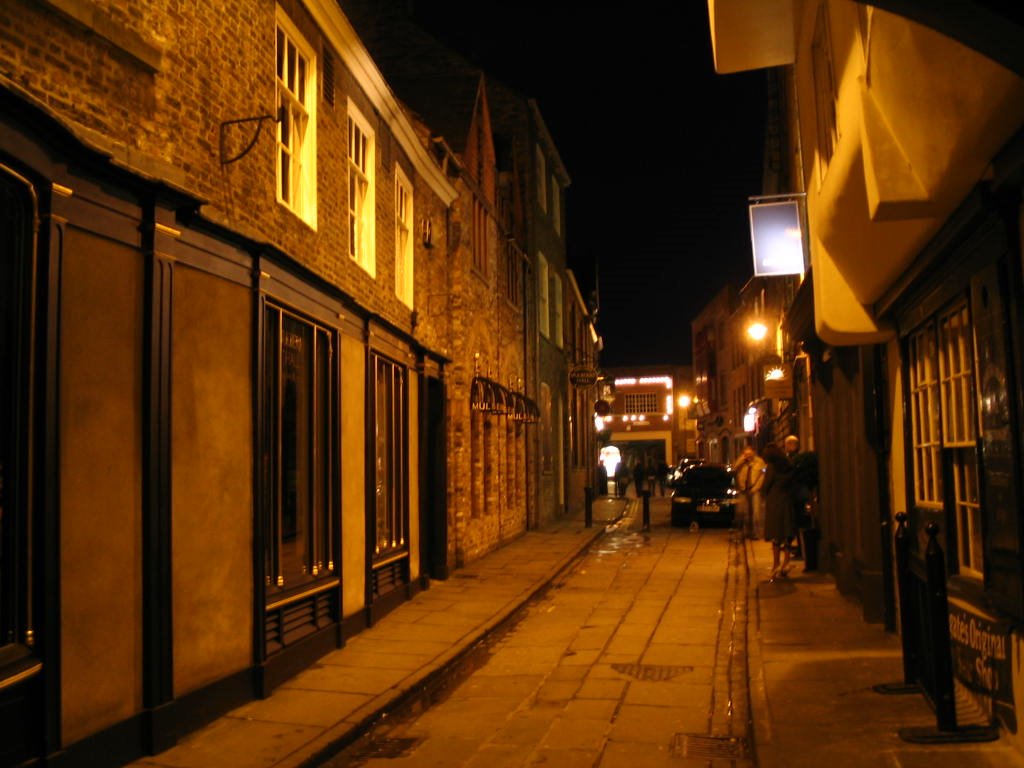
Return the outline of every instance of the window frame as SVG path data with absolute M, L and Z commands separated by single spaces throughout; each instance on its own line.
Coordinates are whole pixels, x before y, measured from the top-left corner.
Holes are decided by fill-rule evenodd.
M 414 308 L 414 280 L 415 274 L 414 237 L 414 202 L 413 187 L 403 170 L 396 163 L 395 170 L 395 294 L 410 309 Z
M 350 98 L 347 105 L 347 171 L 348 245 L 348 256 L 372 277 L 376 277 L 375 240 L 376 208 L 376 187 L 375 182 L 376 148 L 375 133 L 371 126 Z M 360 182 L 362 186 L 361 194 L 355 194 L 359 189 Z
M 410 550 L 409 491 L 409 473 L 408 462 L 409 440 L 408 418 L 409 408 L 409 372 L 407 367 L 374 350 L 370 353 L 373 410 L 372 417 L 372 455 L 369 467 L 376 492 L 375 498 L 370 500 L 374 530 L 367 536 L 371 543 L 372 565 L 377 566 L 408 555 Z M 397 394 L 393 387 L 381 389 L 381 372 L 389 372 L 392 386 L 397 381 L 400 386 Z M 383 516 L 387 520 L 390 539 L 382 543 L 380 525 Z M 381 425 L 382 405 L 387 407 L 387 421 Z
M 910 445 L 913 458 L 912 472 L 915 504 L 921 508 L 942 509 L 944 488 L 942 470 L 940 417 L 937 408 L 939 402 L 938 343 L 933 325 L 929 323 L 911 335 L 908 341 L 908 385 L 911 425 Z
M 549 291 L 549 273 L 548 262 L 542 252 L 538 251 L 537 256 L 537 269 L 538 299 L 537 303 L 538 315 L 538 330 L 542 337 L 546 339 L 550 338 L 550 314 Z
M 276 10 L 275 39 L 275 101 L 280 119 L 276 125 L 276 173 L 275 196 L 278 202 L 315 230 L 317 226 L 317 143 L 316 138 L 317 108 L 317 57 L 314 49 L 279 5 Z M 289 46 L 295 50 L 295 68 L 290 70 Z M 284 54 L 281 49 L 282 40 L 287 43 Z
M 552 290 L 551 302 L 553 310 L 552 334 L 555 345 L 560 349 L 564 347 L 564 288 L 561 274 L 555 271 L 552 275 Z
M 948 453 L 952 486 L 949 490 L 957 545 L 956 559 L 960 575 L 979 581 L 984 579 L 984 553 L 983 514 L 980 498 L 981 479 L 979 470 L 977 409 L 973 331 L 968 304 L 966 300 L 938 316 L 940 396 L 941 400 L 943 448 Z
M 538 143 L 535 147 L 536 177 L 536 189 L 538 204 L 542 211 L 547 213 L 548 209 L 547 192 L 547 164 L 546 157 L 543 150 Z
M 934 314 L 907 338 L 908 403 L 910 422 L 909 446 L 912 456 L 912 482 L 914 503 L 917 508 L 946 514 L 951 545 L 950 562 L 958 575 L 980 584 L 984 582 L 985 562 L 984 511 L 981 501 L 982 483 L 978 440 L 979 434 L 974 329 L 969 301 L 965 296 Z
M 506 281 L 505 290 L 506 300 L 513 306 L 517 308 L 522 306 L 523 279 L 524 273 L 524 253 L 513 238 L 507 238 L 504 242 L 504 250 L 506 262 Z
M 473 195 L 472 204 L 472 226 L 471 239 L 472 261 L 473 270 L 487 282 L 489 275 L 489 255 L 487 231 L 487 222 L 488 216 L 486 207 L 482 200 Z
M 338 454 L 339 392 L 340 380 L 337 361 L 338 332 L 278 302 L 267 299 L 262 307 L 263 329 L 261 369 L 263 394 L 261 450 L 264 467 L 262 509 L 265 598 L 268 609 L 295 596 L 300 597 L 310 589 L 335 585 L 340 579 L 339 543 L 340 497 L 336 480 L 335 458 Z M 305 442 L 305 454 L 309 460 L 305 473 L 295 470 L 296 477 L 306 482 L 309 496 L 304 518 L 305 551 L 310 556 L 299 579 L 289 578 L 284 571 L 284 496 L 288 478 L 285 414 L 286 401 L 285 366 L 286 322 L 301 326 L 311 341 L 308 373 L 305 433 L 297 423 L 294 428 L 296 436 L 294 452 L 298 456 L 301 442 Z M 323 350 L 322 341 L 326 341 L 326 360 L 317 354 Z
M 625 414 L 634 414 L 638 415 L 659 414 L 663 412 L 659 393 L 655 392 L 634 392 L 624 394 L 623 409 Z
M 561 186 L 558 181 L 556 176 L 552 173 L 551 178 L 550 194 L 551 200 L 551 217 L 555 231 L 560 235 L 562 230 L 561 221 Z

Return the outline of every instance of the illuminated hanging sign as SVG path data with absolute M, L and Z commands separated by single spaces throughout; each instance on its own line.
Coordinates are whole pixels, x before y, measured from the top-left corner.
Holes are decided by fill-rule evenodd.
M 574 387 L 579 388 L 588 388 L 595 385 L 598 378 L 598 374 L 596 370 L 584 365 L 579 365 L 574 367 L 569 374 L 569 378 Z
M 794 397 L 792 380 L 788 366 L 773 365 L 765 367 L 764 373 L 764 397 L 775 399 L 790 399 Z
M 772 276 L 802 274 L 805 270 L 805 263 L 801 209 L 801 201 L 797 199 L 751 198 L 749 212 L 755 276 Z

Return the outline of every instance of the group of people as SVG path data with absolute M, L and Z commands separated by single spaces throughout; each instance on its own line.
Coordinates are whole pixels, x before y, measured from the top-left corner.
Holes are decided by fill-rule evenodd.
M 656 461 L 650 456 L 644 461 L 638 459 L 633 462 L 630 468 L 625 461 L 618 463 L 615 474 L 616 496 L 626 496 L 626 490 L 632 481 L 638 499 L 646 489 L 653 496 L 657 487 L 661 495 L 665 495 L 668 470 L 668 466 L 664 459 Z
M 810 490 L 805 479 L 799 477 L 794 462 L 799 450 L 799 439 L 791 435 L 785 438 L 782 449 L 775 443 L 768 443 L 758 456 L 750 445 L 745 448 L 739 460 L 732 466 L 740 501 L 739 520 L 750 536 L 771 542 L 773 555 L 771 581 L 787 576 L 795 540 L 798 534 L 798 524 L 810 497 Z

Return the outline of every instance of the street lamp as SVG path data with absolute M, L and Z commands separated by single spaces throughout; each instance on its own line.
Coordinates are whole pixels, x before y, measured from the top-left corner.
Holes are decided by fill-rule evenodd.
M 768 333 L 768 328 L 762 321 L 753 321 L 747 328 L 747 334 L 754 342 L 762 342 Z

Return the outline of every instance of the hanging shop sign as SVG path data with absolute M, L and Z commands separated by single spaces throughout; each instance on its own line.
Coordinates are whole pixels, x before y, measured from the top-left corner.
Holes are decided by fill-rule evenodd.
M 586 388 L 594 386 L 597 382 L 598 376 L 597 371 L 593 368 L 587 366 L 579 365 L 573 367 L 569 374 L 570 381 L 575 388 Z
M 789 366 L 771 365 L 764 368 L 764 396 L 773 399 L 790 399 L 794 398 L 791 370 Z
M 777 199 L 773 197 L 751 198 L 752 202 L 749 207 L 750 226 L 755 276 L 764 276 L 802 274 L 806 268 L 801 209 L 802 198 Z

